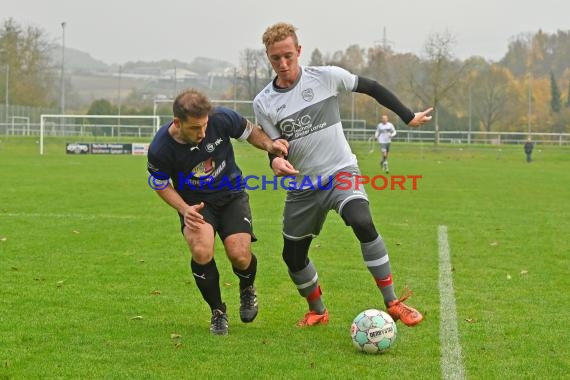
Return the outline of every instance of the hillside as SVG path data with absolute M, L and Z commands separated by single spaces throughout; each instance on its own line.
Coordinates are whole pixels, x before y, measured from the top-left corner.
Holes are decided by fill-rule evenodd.
M 150 105 L 155 97 L 173 97 L 176 91 L 189 87 L 195 87 L 208 90 L 210 94 L 220 94 L 224 89 L 225 80 L 217 80 L 213 84 L 209 76 L 213 72 L 221 72 L 233 68 L 231 63 L 205 57 L 198 57 L 189 63 L 176 60 L 146 61 L 132 61 L 119 65 L 106 63 L 93 57 L 89 53 L 72 48 L 65 48 L 65 68 L 68 91 L 68 106 L 77 109 L 85 108 L 95 100 L 105 98 L 117 104 L 120 96 L 123 105 L 131 97 L 136 96 L 139 101 L 147 99 Z M 50 54 L 54 69 L 59 72 L 61 65 L 61 46 L 54 46 Z

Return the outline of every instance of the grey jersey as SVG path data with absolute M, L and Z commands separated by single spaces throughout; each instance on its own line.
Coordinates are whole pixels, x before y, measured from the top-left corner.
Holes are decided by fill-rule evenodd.
M 320 184 L 341 169 L 357 165 L 356 157 L 352 152 L 343 132 L 337 96 L 340 90 L 353 91 L 357 85 L 357 76 L 339 67 L 331 66 L 301 67 L 301 75 L 291 88 L 283 89 L 275 87 L 272 81 L 254 98 L 254 108 L 257 121 L 271 139 L 284 138 L 290 142 L 288 160 L 300 172 L 296 179 L 298 183 L 306 176 L 310 177 L 314 187 L 318 186 L 318 177 L 322 178 Z
M 386 144 L 391 143 L 391 140 L 397 133 L 392 123 L 388 122 L 386 123 L 379 123 L 377 126 L 376 130 L 375 135 L 377 139 L 380 144 Z

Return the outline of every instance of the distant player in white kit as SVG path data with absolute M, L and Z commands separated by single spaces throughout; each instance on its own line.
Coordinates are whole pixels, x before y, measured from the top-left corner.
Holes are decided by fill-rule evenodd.
M 388 121 L 388 115 L 382 115 L 381 122 L 377 126 L 375 133 L 375 137 L 378 141 L 380 145 L 382 157 L 381 158 L 381 165 L 383 170 L 387 173 L 389 172 L 388 163 L 388 156 L 390 148 L 391 140 L 397 133 L 395 128 L 393 124 Z

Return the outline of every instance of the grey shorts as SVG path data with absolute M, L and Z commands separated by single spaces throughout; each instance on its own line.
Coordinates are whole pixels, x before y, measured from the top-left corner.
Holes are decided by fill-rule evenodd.
M 351 167 L 339 171 L 333 175 L 333 182 L 332 186 L 322 186 L 327 190 L 316 189 L 298 190 L 288 191 L 286 199 L 283 214 L 283 236 L 292 240 L 299 240 L 309 237 L 314 237 L 319 234 L 326 219 L 328 212 L 333 209 L 340 215 L 344 206 L 351 200 L 356 199 L 364 199 L 369 201 L 363 185 L 356 186 L 354 175 L 359 175 L 361 171 L 356 167 Z
M 380 148 L 382 152 L 389 152 L 390 148 L 390 143 L 380 143 Z

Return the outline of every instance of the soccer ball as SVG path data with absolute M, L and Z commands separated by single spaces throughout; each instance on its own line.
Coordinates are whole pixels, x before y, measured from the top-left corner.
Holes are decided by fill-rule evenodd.
M 374 309 L 368 309 L 358 314 L 354 319 L 351 328 L 352 341 L 355 347 L 360 351 L 368 353 L 382 353 L 389 349 L 395 343 L 397 332 L 396 324 L 390 315 L 382 311 Z

